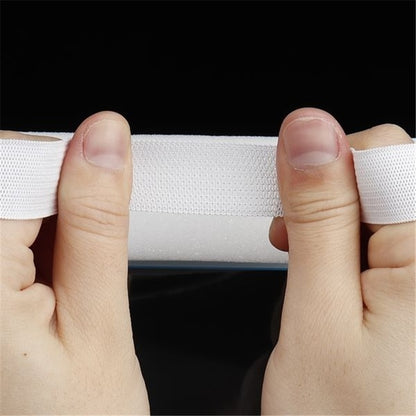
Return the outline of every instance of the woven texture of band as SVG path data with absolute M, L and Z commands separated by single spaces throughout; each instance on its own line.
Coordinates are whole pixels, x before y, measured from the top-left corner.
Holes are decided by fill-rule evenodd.
M 155 135 L 132 135 L 133 171 L 133 188 L 130 207 L 132 211 L 159 213 L 262 217 L 279 216 L 283 214 L 279 196 L 276 171 L 276 147 L 278 138 L 272 137 Z M 35 141 L 9 138 L 0 140 L 0 175 L 1 181 L 0 218 L 11 219 L 24 219 L 46 217 L 56 213 L 56 195 L 60 172 L 66 149 L 73 133 L 39 133 L 35 135 L 45 135 L 60 138 L 55 141 Z M 361 204 L 363 222 L 381 224 L 407 222 L 416 220 L 416 144 L 404 144 L 363 150 L 352 150 Z

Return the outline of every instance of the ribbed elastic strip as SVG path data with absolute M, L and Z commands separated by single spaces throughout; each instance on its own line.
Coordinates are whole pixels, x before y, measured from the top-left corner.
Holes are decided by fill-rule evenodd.
M 130 207 L 131 211 L 158 213 L 266 217 L 279 216 L 283 214 L 278 192 L 276 170 L 275 166 L 277 138 L 267 137 L 219 136 L 140 135 L 132 135 L 133 171 L 133 189 Z M 50 141 L 37 141 L 17 139 L 0 139 L 0 161 L 1 195 L 0 218 L 11 219 L 27 219 L 51 216 L 56 213 L 56 195 L 60 172 L 67 145 L 72 133 L 37 133 L 32 134 L 56 137 L 62 140 Z M 416 144 L 403 144 L 363 150 L 352 150 L 362 210 L 362 222 L 380 224 L 407 222 L 416 220 Z
M 362 222 L 372 224 L 390 224 L 407 222 L 416 220 L 416 143 L 406 145 L 395 145 L 358 151 L 352 148 L 358 191 L 359 189 Z

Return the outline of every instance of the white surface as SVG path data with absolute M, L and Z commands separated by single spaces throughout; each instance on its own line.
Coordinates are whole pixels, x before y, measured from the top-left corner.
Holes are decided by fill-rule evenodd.
M 354 161 L 362 211 L 361 216 L 363 222 L 375 224 L 390 224 L 416 220 L 416 144 L 410 145 L 395 145 L 360 151 L 353 150 Z M 359 171 L 365 173 L 360 175 Z
M 133 167 L 133 189 L 131 201 L 131 223 L 129 247 L 129 260 L 168 261 L 213 261 L 275 263 L 287 263 L 287 254 L 273 249 L 268 240 L 268 230 L 271 218 L 282 214 L 278 192 L 275 163 L 277 138 L 261 137 L 132 135 Z M 39 133 L 35 135 L 46 135 L 63 139 L 56 141 L 40 141 L 0 139 L 0 173 L 1 181 L 0 218 L 21 219 L 45 217 L 56 213 L 56 194 L 62 161 L 72 133 Z M 368 223 L 396 223 L 416 220 L 416 147 L 414 143 L 359 151 L 352 149 L 362 210 L 362 220 Z
M 275 249 L 268 240 L 268 231 L 272 218 L 264 217 L 229 216 L 157 213 L 149 213 L 130 211 L 129 260 L 154 261 L 194 261 L 217 262 L 256 263 L 270 263 L 287 264 L 287 253 Z

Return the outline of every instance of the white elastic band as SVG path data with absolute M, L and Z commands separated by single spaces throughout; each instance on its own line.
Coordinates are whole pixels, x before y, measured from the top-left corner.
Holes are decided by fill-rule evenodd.
M 362 212 L 361 216 L 363 222 L 373 224 L 391 224 L 412 221 L 416 221 L 416 144 L 405 144 L 374 148 L 360 151 L 352 149 L 355 168 L 357 185 L 359 192 Z
M 188 214 L 246 216 L 281 216 L 282 212 L 278 191 L 275 166 L 277 138 L 263 137 L 133 135 L 132 140 L 133 166 L 133 188 L 130 209 L 134 211 Z M 65 140 L 49 141 L 36 141 L 16 139 L 0 139 L 1 152 L 0 157 L 1 195 L 0 218 L 19 219 L 45 217 L 56 213 L 56 193 L 60 170 L 68 141 L 73 135 L 69 133 L 35 133 L 39 135 L 52 135 Z M 416 146 L 411 144 L 381 147 L 360 151 L 352 149 L 364 223 L 395 223 L 415 220 Z
M 133 167 L 133 189 L 130 207 L 132 213 L 142 213 L 132 217 L 146 228 L 143 218 L 150 216 L 164 222 L 183 220 L 191 218 L 193 232 L 203 222 L 208 228 L 210 219 L 226 217 L 219 222 L 231 232 L 256 222 L 256 227 L 269 222 L 270 217 L 283 215 L 279 198 L 275 165 L 277 137 L 142 135 L 132 135 Z M 72 133 L 36 133 L 32 134 L 56 137 L 62 140 L 50 141 L 38 141 L 15 139 L 0 139 L 0 161 L 1 195 L 0 218 L 11 219 L 24 219 L 46 217 L 56 213 L 56 193 L 62 163 L 68 142 L 72 137 Z M 362 211 L 362 220 L 367 223 L 398 223 L 416 220 L 415 186 L 416 182 L 416 147 L 413 143 L 359 151 L 352 149 Z M 136 243 L 142 248 L 134 249 L 130 258 L 156 260 L 166 257 L 166 251 L 160 250 L 158 241 L 149 253 L 149 242 Z M 193 260 L 203 258 L 207 261 L 218 260 L 221 256 L 214 253 L 205 258 L 204 254 L 198 251 L 186 258 L 189 250 L 181 254 L 179 249 L 167 256 L 166 260 Z M 276 257 L 269 252 L 264 257 L 254 249 L 255 256 L 247 260 L 247 254 L 233 256 L 228 253 L 222 260 L 243 261 L 276 261 Z M 199 248 L 206 251 L 208 240 Z M 193 240 L 193 247 L 199 243 Z

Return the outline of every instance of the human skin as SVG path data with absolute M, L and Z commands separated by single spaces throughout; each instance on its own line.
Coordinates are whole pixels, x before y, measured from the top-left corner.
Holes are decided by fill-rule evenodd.
M 359 206 L 349 145 L 361 148 L 408 142 L 410 138 L 398 126 L 381 126 L 345 137 L 341 128 L 331 115 L 316 109 L 299 109 L 284 120 L 280 134 L 278 160 L 280 188 L 286 218 L 274 220 L 270 232 L 271 242 L 280 249 L 289 247 L 290 265 L 279 341 L 270 358 L 264 380 L 262 409 L 265 414 L 412 414 L 414 407 L 414 224 L 371 226 L 372 236 L 368 244 L 368 270 L 361 272 Z M 59 217 L 43 220 L 1 221 L 0 281 L 1 285 L 0 323 L 1 335 L 1 414 L 145 414 L 149 412 L 147 393 L 133 345 L 127 293 L 127 253 L 128 211 L 131 183 L 130 131 L 127 122 L 117 113 L 103 112 L 92 116 L 81 124 L 72 140 L 63 165 L 58 192 Z M 299 139 L 293 154 L 296 168 L 290 165 L 284 143 L 289 140 L 287 126 L 299 118 L 312 124 L 297 125 L 295 139 Z M 318 147 L 312 155 L 315 166 L 301 167 L 308 157 L 300 155 L 306 148 L 305 135 Z M 322 142 L 331 138 L 327 130 L 332 124 L 337 132 L 336 144 L 325 150 Z M 111 154 L 106 146 L 110 141 L 117 145 Z M 99 141 L 89 142 L 94 129 Z M 327 163 L 315 165 L 321 155 Z M 2 132 L 0 137 L 10 137 L 10 133 Z M 328 161 L 335 150 L 335 160 Z
M 400 414 L 415 415 L 415 223 L 367 226 L 368 239 L 360 248 L 360 212 L 359 201 L 349 146 L 360 149 L 411 142 L 410 137 L 400 127 L 393 125 L 382 125 L 346 137 L 340 125 L 330 114 L 311 108 L 303 108 L 289 114 L 283 122 L 279 135 L 278 160 L 279 188 L 285 216 L 274 220 L 270 229 L 270 240 L 278 248 L 289 251 L 288 277 L 283 309 L 279 340 L 269 359 L 263 383 L 262 410 L 263 414 L 316 414 L 323 415 L 346 414 Z M 360 264 L 360 254 L 364 250 L 368 264 Z M 331 140 L 332 144 L 323 151 L 322 142 Z
M 100 112 L 84 121 L 77 130 L 67 152 L 62 169 L 58 193 L 59 214 L 55 226 L 54 219 L 44 220 L 44 226 L 34 247 L 30 248 L 39 232 L 43 220 L 1 221 L 1 406 L 1 414 L 83 414 L 149 414 L 149 407 L 146 389 L 135 352 L 130 319 L 127 286 L 127 245 L 129 202 L 132 174 L 129 125 L 123 117 L 113 112 Z M 11 134 L 3 131 L 3 138 Z

